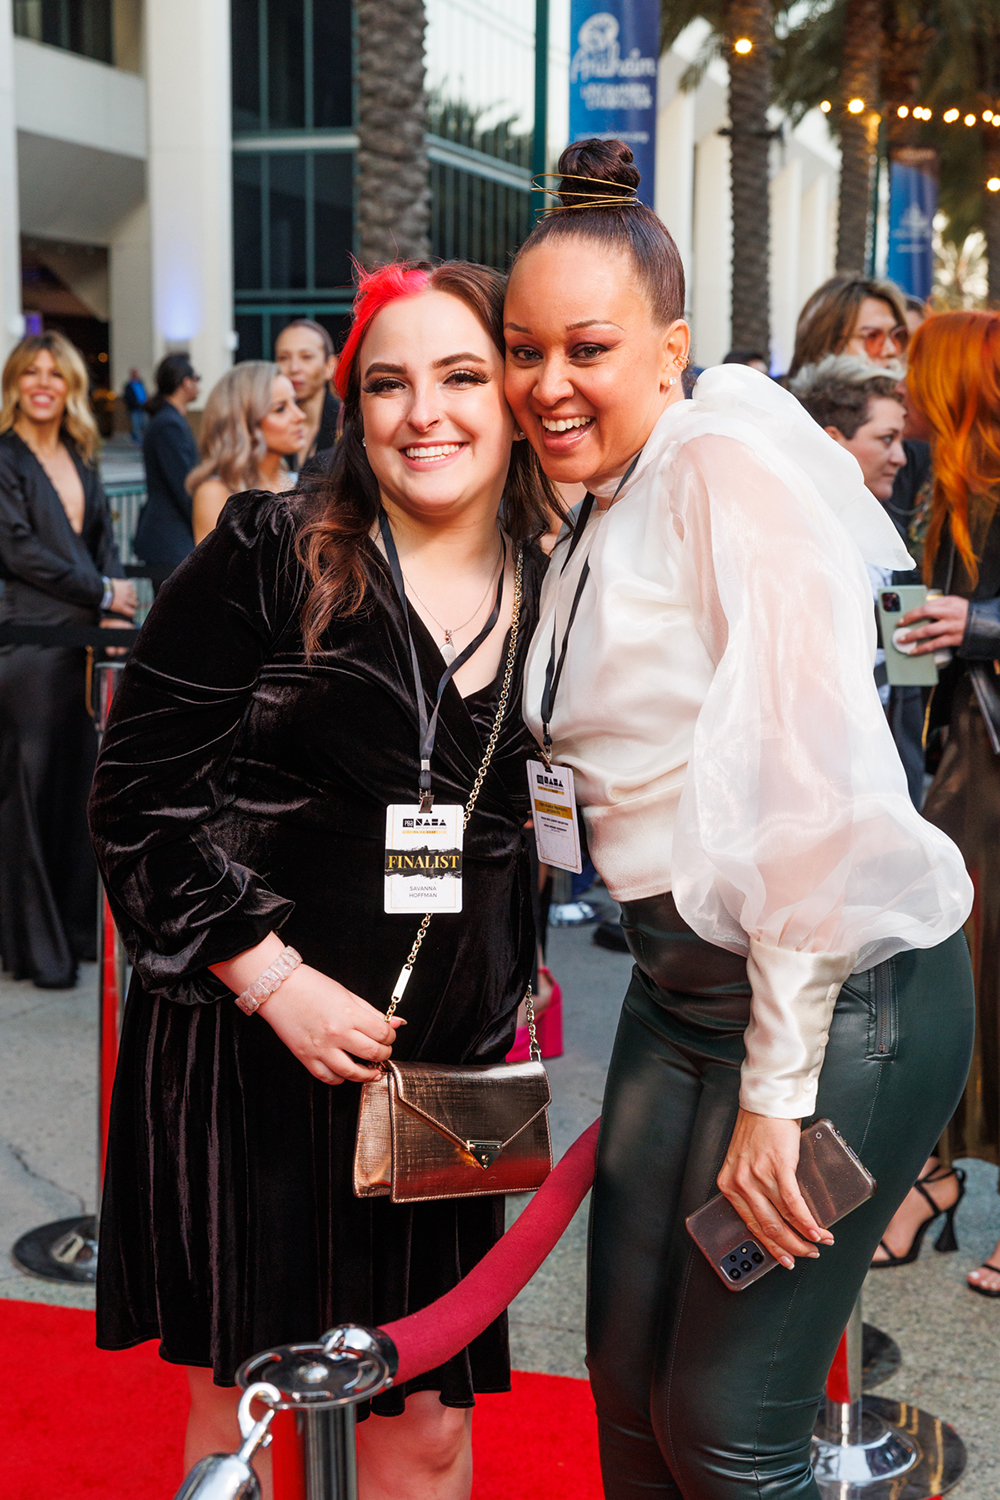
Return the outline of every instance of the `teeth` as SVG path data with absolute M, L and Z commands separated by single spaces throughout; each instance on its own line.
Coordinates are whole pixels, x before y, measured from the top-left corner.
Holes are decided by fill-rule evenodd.
M 541 418 L 542 426 L 546 431 L 555 432 L 562 432 L 587 425 L 593 420 L 590 416 L 555 420 Z
M 423 446 L 407 448 L 403 452 L 412 460 L 436 459 L 448 456 L 460 450 L 463 444 L 458 443 L 435 446 Z

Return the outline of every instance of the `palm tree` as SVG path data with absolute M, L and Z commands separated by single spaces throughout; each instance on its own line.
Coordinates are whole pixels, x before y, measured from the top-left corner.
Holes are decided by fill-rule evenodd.
M 721 51 L 729 64 L 729 135 L 731 140 L 732 266 L 731 293 L 731 339 L 734 347 L 759 350 L 767 356 L 770 346 L 769 249 L 770 232 L 769 163 L 771 132 L 766 114 L 771 101 L 774 31 L 772 0 L 716 0 L 708 4 L 694 0 L 679 0 L 662 9 L 661 45 L 668 48 L 688 23 L 704 17 L 713 26 L 713 42 L 700 60 L 681 78 L 682 87 L 694 87 L 713 52 Z M 749 41 L 749 50 L 735 44 Z
M 882 52 L 882 20 L 880 0 L 845 0 L 842 64 L 838 94 L 841 164 L 836 262 L 837 271 L 863 275 L 865 269 L 871 192 L 871 173 L 880 98 L 880 68 Z M 850 107 L 859 101 L 864 106 L 855 114 Z
M 423 0 L 357 0 L 358 176 L 358 249 L 363 264 L 383 263 L 398 258 L 423 258 L 429 254 L 430 191 L 426 144 L 427 104 L 424 88 L 424 46 L 425 16 Z

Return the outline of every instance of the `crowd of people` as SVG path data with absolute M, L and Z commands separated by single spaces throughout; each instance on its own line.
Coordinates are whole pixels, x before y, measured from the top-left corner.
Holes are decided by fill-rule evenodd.
M 120 680 L 98 765 L 79 648 L 0 643 L 0 954 L 12 976 L 67 987 L 93 948 L 96 870 L 87 841 L 85 804 L 105 890 L 135 972 L 123 1022 L 101 1221 L 97 1340 L 111 1350 L 154 1338 L 191 1385 L 187 1462 L 236 1445 L 235 1369 L 252 1353 L 344 1321 L 380 1325 L 426 1305 L 458 1282 L 504 1231 L 502 1197 L 441 1197 L 405 1204 L 358 1193 L 354 1159 L 360 1090 L 391 1060 L 490 1066 L 529 1055 L 527 991 L 550 1006 L 546 1053 L 559 1051 L 560 993 L 544 964 L 546 862 L 532 852 L 526 762 L 574 772 L 588 855 L 621 913 L 620 940 L 635 960 L 608 1073 L 590 1225 L 588 1351 L 608 1497 L 806 1495 L 818 1393 L 866 1272 L 913 1260 L 931 1224 L 951 1250 L 966 1155 L 1000 1163 L 1000 687 L 1000 312 L 934 312 L 877 278 L 834 276 L 803 307 L 791 367 L 775 380 L 761 351 L 737 350 L 692 383 L 682 264 L 668 230 L 640 198 L 628 146 L 590 140 L 563 153 L 560 206 L 531 230 L 507 277 L 475 264 L 395 265 L 361 275 L 352 324 L 338 357 L 326 328 L 298 318 L 279 333 L 273 360 L 239 363 L 217 383 L 192 431 L 200 378 L 185 355 L 168 355 L 138 412 L 148 494 L 134 541 L 158 594 Z M 0 623 L 127 625 L 137 606 L 115 548 L 81 359 L 58 333 L 25 338 L 5 364 L 0 422 Z M 362 1500 L 469 1500 L 474 1394 L 508 1388 L 507 1328 L 501 1319 L 447 1364 L 377 1397 L 358 1432 Z M 386 812 L 460 812 L 475 791 L 462 846 L 461 908 L 424 921 L 386 908 Z M 795 1180 L 802 1125 L 829 1116 L 878 1181 L 876 1194 L 831 1229 L 815 1219 Z M 732 1298 L 683 1227 L 719 1186 L 755 1242 L 784 1268 Z M 875 621 L 880 595 L 922 582 L 930 587 L 892 635 L 895 649 L 939 663 L 936 688 L 894 683 Z M 1000 1246 L 969 1288 L 1000 1297 Z M 413 975 L 395 1015 L 388 1002 L 406 963 Z

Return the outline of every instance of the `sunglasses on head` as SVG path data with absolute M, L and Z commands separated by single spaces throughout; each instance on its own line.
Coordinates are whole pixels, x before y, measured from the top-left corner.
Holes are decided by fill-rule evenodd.
M 898 325 L 888 330 L 884 329 L 873 329 L 865 330 L 861 336 L 863 340 L 866 353 L 870 358 L 878 357 L 884 353 L 886 341 L 891 341 L 896 351 L 901 353 L 906 349 L 909 339 L 909 330 L 903 325 Z

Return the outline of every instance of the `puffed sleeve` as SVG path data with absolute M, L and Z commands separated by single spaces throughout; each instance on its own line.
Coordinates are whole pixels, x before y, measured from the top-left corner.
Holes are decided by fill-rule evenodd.
M 99 609 L 104 590 L 103 577 L 96 566 L 71 560 L 45 546 L 34 529 L 24 479 L 7 444 L 0 444 L 0 558 L 8 575 L 23 581 L 53 597 L 84 608 Z
M 172 575 L 155 602 L 116 691 L 90 800 L 91 833 L 116 924 L 145 989 L 183 1003 L 214 1001 L 231 993 L 207 968 L 255 945 L 288 917 L 293 903 L 269 889 L 255 872 L 232 860 L 212 838 L 212 819 L 225 800 L 227 767 L 262 664 L 300 604 L 303 575 L 294 555 L 294 518 L 286 501 L 255 492 L 230 499 L 214 532 Z
M 689 439 L 674 455 L 666 513 L 680 543 L 687 588 L 699 630 L 717 668 L 697 725 L 675 831 L 671 884 L 679 911 L 701 937 L 734 951 L 747 952 L 753 999 L 741 1093 L 743 1107 L 766 1115 L 798 1118 L 812 1114 L 832 1010 L 843 980 L 907 947 L 932 947 L 956 930 L 971 908 L 972 886 L 955 845 L 914 810 L 872 675 L 875 636 L 868 577 L 852 537 L 795 467 L 772 468 L 749 444 L 713 433 Z

